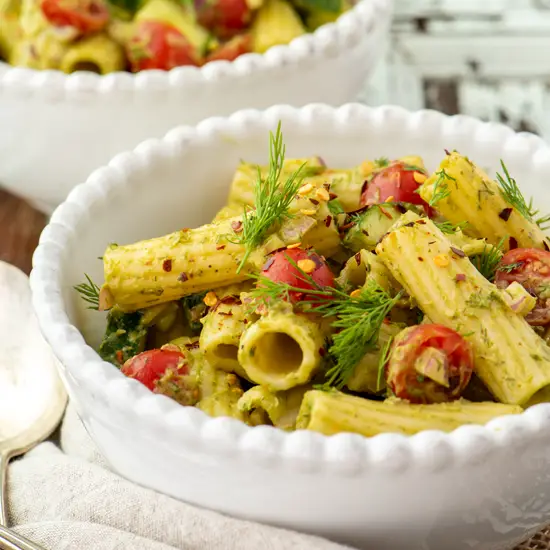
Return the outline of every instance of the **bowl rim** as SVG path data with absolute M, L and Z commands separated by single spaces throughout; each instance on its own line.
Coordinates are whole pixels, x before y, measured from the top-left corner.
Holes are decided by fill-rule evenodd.
M 517 133 L 502 124 L 486 122 L 464 115 L 449 116 L 432 110 L 409 111 L 401 107 L 386 105 L 373 108 L 355 102 L 338 107 L 313 103 L 301 108 L 279 105 L 263 110 L 241 110 L 228 117 L 211 117 L 194 126 L 180 126 L 167 133 L 164 138 L 144 141 L 131 152 L 119 154 L 106 166 L 95 170 L 84 183 L 78 185 L 55 211 L 43 232 L 34 255 L 30 281 L 34 309 L 42 332 L 62 364 L 61 370 L 93 396 L 99 396 L 121 414 L 137 419 L 142 430 L 170 434 L 170 442 L 182 449 L 192 440 L 195 447 L 201 447 L 219 455 L 261 456 L 272 466 L 299 463 L 302 471 L 328 470 L 337 475 L 358 475 L 374 467 L 401 472 L 419 464 L 432 470 L 448 469 L 454 464 L 478 464 L 511 444 L 525 446 L 549 436 L 550 404 L 538 404 L 519 414 L 496 418 L 484 425 L 464 425 L 451 432 L 428 430 L 410 436 L 385 432 L 370 438 L 355 434 L 342 433 L 329 436 L 306 430 L 288 432 L 269 426 L 250 427 L 235 419 L 211 417 L 194 407 L 184 407 L 167 397 L 154 394 L 138 382 L 127 378 L 111 364 L 104 361 L 84 340 L 65 312 L 62 279 L 59 268 L 65 245 L 77 238 L 74 226 L 90 207 L 107 200 L 111 194 L 130 184 L 132 174 L 147 167 L 153 159 L 171 159 L 196 144 L 234 133 L 240 136 L 249 127 L 271 129 L 279 119 L 292 126 L 314 124 L 317 118 L 345 129 L 353 125 L 402 124 L 443 133 L 457 127 L 474 139 L 498 143 L 507 151 L 543 170 L 550 166 L 550 148 L 540 137 L 526 133 Z
M 42 70 L 13 66 L 6 62 L 0 60 L 0 86 L 5 87 L 16 86 L 18 90 L 31 89 L 37 92 L 45 88 L 49 89 L 61 87 L 67 92 L 85 89 L 87 93 L 94 92 L 104 94 L 118 90 L 133 91 L 147 90 L 156 91 L 173 88 L 179 89 L 206 85 L 210 86 L 245 77 L 253 73 L 275 71 L 280 70 L 287 66 L 310 62 L 312 59 L 339 56 L 354 47 L 375 31 L 388 26 L 393 7 L 393 0 L 360 0 L 351 9 L 340 16 L 336 21 L 322 25 L 316 30 L 293 39 L 289 44 L 274 46 L 262 54 L 254 53 L 245 54 L 233 61 L 218 60 L 210 62 L 201 67 L 189 66 L 176 67 L 168 71 L 156 70 L 148 70 L 135 73 L 121 71 L 100 75 L 92 72 L 80 71 L 70 74 L 66 74 L 58 70 Z

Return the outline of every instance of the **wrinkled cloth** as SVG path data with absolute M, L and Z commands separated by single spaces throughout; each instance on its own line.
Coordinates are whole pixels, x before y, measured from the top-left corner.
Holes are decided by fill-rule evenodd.
M 113 473 L 95 447 L 73 408 L 69 406 L 57 438 L 41 444 L 22 458 L 11 462 L 8 474 L 8 496 L 10 525 L 18 532 L 49 550 L 260 550 L 345 550 L 349 548 L 319 538 L 259 524 L 234 519 L 189 505 L 172 498 L 134 484 Z

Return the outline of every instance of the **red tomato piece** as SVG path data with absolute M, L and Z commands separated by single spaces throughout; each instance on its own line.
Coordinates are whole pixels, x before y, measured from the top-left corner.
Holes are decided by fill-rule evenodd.
M 424 170 L 415 168 L 400 161 L 395 161 L 388 166 L 381 169 L 374 173 L 372 177 L 364 183 L 361 198 L 361 206 L 367 206 L 389 202 L 403 202 L 423 206 L 426 210 L 427 214 L 431 216 L 432 210 L 416 191 L 421 184 L 415 180 L 415 172 L 427 177 L 427 173 Z
M 316 289 L 315 285 L 322 287 L 335 287 L 334 276 L 323 257 L 312 250 L 307 250 L 300 248 L 278 250 L 270 256 L 263 267 L 262 275 L 275 282 L 279 282 L 305 290 L 303 292 L 289 291 L 289 299 L 292 303 L 296 303 L 304 299 L 313 300 L 315 296 L 306 292 Z
M 527 322 L 533 326 L 542 326 L 550 324 L 550 252 L 537 249 L 516 248 L 506 253 L 501 260 L 495 275 L 495 283 L 498 288 L 504 289 L 514 282 L 521 284 L 532 296 L 536 297 L 537 302 L 534 308 L 525 318 Z
M 109 13 L 107 5 L 103 0 L 41 0 L 40 7 L 43 14 L 48 21 L 53 25 L 57 27 L 72 27 L 78 30 L 82 34 L 87 34 L 101 31 L 107 24 L 109 20 Z
M 155 21 L 142 21 L 138 25 L 133 36 L 126 46 L 128 58 L 133 72 L 151 69 L 169 70 L 179 66 L 190 65 L 199 65 L 201 61 L 197 51 L 184 35 L 179 32 L 176 28 L 166 23 Z
M 436 324 L 427 324 L 405 328 L 394 340 L 385 368 L 387 385 L 396 397 L 418 404 L 424 404 L 446 402 L 458 399 L 470 381 L 473 370 L 473 352 L 471 346 L 459 333 L 445 326 Z
M 194 4 L 198 22 L 204 27 L 208 29 L 221 39 L 229 39 L 246 29 L 250 24 L 252 17 L 252 12 L 245 0 L 195 0 Z
M 153 349 L 141 353 L 127 360 L 120 370 L 127 376 L 137 380 L 153 391 L 158 381 L 170 370 L 180 375 L 184 375 L 188 374 L 188 366 L 185 357 L 182 352 L 171 350 Z
M 251 52 L 251 36 L 248 34 L 244 34 L 235 37 L 222 45 L 215 50 L 207 57 L 206 62 L 221 60 L 232 61 L 243 54 Z

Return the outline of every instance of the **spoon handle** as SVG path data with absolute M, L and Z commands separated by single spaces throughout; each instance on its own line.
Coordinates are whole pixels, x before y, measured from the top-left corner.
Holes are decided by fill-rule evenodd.
M 5 527 L 0 526 L 0 547 L 4 550 L 44 550 L 44 548 L 36 544 L 15 532 Z
M 1 452 L 0 455 L 0 525 L 4 526 L 8 526 L 7 501 L 6 493 L 7 489 L 7 470 L 10 457 L 6 452 Z

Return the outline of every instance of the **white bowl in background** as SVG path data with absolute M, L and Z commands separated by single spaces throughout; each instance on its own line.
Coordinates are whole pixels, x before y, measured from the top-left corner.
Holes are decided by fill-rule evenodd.
M 493 171 L 502 157 L 525 191 L 550 210 L 547 187 L 550 170 L 550 149 L 538 137 L 463 116 L 450 117 L 431 111 L 409 112 L 397 107 L 370 108 L 353 103 L 337 109 L 324 105 L 310 105 L 300 109 L 280 105 L 264 111 L 244 110 L 226 118 L 211 118 L 194 127 L 177 127 L 160 140 L 148 140 L 94 172 L 84 184 L 77 186 L 53 215 L 36 251 L 31 279 L 34 304 L 41 328 L 61 363 L 62 377 L 87 429 L 114 469 L 128 479 L 191 503 L 232 515 L 322 535 L 367 549 L 416 550 L 506 550 L 550 522 L 550 404 L 538 405 L 519 415 L 497 419 L 484 426 L 464 426 L 449 434 L 429 430 L 411 437 L 387 433 L 370 439 L 346 433 L 328 437 L 307 430 L 288 433 L 266 426 L 251 428 L 233 419 L 209 417 L 196 408 L 182 407 L 165 396 L 155 395 L 137 382 L 124 377 L 113 365 L 102 361 L 92 347 L 99 343 L 104 326 L 104 315 L 88 311 L 73 288 L 87 274 L 100 283 L 103 266 L 98 258 L 110 242 L 127 243 L 206 223 L 224 203 L 233 172 L 240 159 L 265 163 L 268 151 L 268 133 L 280 119 L 288 157 L 322 156 L 329 166 L 352 166 L 367 158 L 421 155 L 433 170 L 444 155 L 444 148 L 458 150 Z
M 66 75 L 58 71 L 41 71 L 12 67 L 0 61 L 0 185 L 31 202 L 47 213 L 65 199 L 75 182 L 82 181 L 96 168 L 106 163 L 116 154 L 131 149 L 147 138 L 163 136 L 169 129 L 181 124 L 194 124 L 210 116 L 224 116 L 243 108 L 263 108 L 282 103 L 301 106 L 311 102 L 322 102 L 335 105 L 354 100 L 383 51 L 391 17 L 392 0 L 360 0 L 357 5 L 333 23 L 322 26 L 314 32 L 297 38 L 288 45 L 273 47 L 264 54 L 245 54 L 233 62 L 219 61 L 209 63 L 203 67 L 181 67 L 168 71 L 146 71 L 138 74 L 116 73 L 103 76 L 85 72 Z

